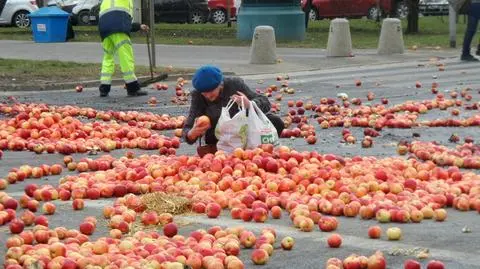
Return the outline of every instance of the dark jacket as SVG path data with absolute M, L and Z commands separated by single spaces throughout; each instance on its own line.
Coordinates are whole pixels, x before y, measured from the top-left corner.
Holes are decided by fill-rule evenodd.
M 132 23 L 132 17 L 125 11 L 116 10 L 112 11 L 106 13 L 99 17 L 98 27 L 100 34 L 102 40 L 103 40 L 110 35 L 116 33 L 124 33 L 128 35 L 132 32 L 136 32 L 140 30 L 140 23 Z
M 187 138 L 187 134 L 193 126 L 196 118 L 205 115 L 209 117 L 211 122 L 211 128 L 206 131 L 205 138 L 205 144 L 216 144 L 218 141 L 215 136 L 214 131 L 221 113 L 222 107 L 226 106 L 229 101 L 231 96 L 237 93 L 237 91 L 244 93 L 248 98 L 249 100 L 253 100 L 264 113 L 270 112 L 271 104 L 266 96 L 255 93 L 246 85 L 242 79 L 238 78 L 224 78 L 224 87 L 216 101 L 211 102 L 202 96 L 200 92 L 193 91 L 189 115 L 184 126 L 183 133 L 184 140 L 190 144 L 196 143 Z M 234 116 L 238 111 L 238 106 L 234 104 L 230 110 L 230 116 Z

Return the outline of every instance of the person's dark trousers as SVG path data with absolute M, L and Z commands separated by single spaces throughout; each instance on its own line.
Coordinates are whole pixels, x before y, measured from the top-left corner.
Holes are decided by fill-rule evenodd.
M 271 113 L 266 113 L 265 115 L 270 121 L 273 124 L 277 131 L 279 138 L 281 134 L 285 127 L 285 125 L 283 121 L 280 117 L 275 114 Z
M 463 43 L 462 56 L 466 56 L 471 55 L 470 52 L 470 47 L 473 37 L 477 30 L 478 22 L 478 18 L 474 16 L 470 15 L 468 15 L 468 21 Z

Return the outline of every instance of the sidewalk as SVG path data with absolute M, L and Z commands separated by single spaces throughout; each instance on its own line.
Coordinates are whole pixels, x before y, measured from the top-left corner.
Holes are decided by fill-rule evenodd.
M 217 65 L 227 72 L 233 72 L 238 75 L 288 73 L 300 71 L 331 69 L 341 67 L 422 61 L 426 61 L 433 57 L 448 58 L 458 58 L 459 50 L 407 50 L 405 54 L 399 55 L 380 56 L 376 54 L 376 50 L 368 49 L 354 50 L 354 57 L 345 57 L 326 58 L 324 49 L 277 48 L 277 55 L 279 63 L 272 65 L 255 65 L 249 64 L 249 47 L 201 46 L 156 45 L 156 60 L 157 66 L 168 66 L 188 68 L 196 68 L 205 64 L 213 64 Z M 39 60 L 49 60 L 72 61 L 86 63 L 101 63 L 103 52 L 99 43 L 78 42 L 68 43 L 35 43 L 31 41 L 22 41 L 0 40 L 0 58 Z M 134 44 L 136 63 L 140 65 L 148 66 L 148 54 L 145 44 Z

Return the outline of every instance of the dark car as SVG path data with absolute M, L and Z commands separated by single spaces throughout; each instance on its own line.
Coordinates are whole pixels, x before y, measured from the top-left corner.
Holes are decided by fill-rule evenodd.
M 159 22 L 200 23 L 206 23 L 208 19 L 209 15 L 209 10 L 207 0 L 155 0 L 155 22 Z
M 155 6 L 154 14 L 156 23 L 161 22 L 190 23 L 206 23 L 209 16 L 209 12 L 207 0 L 155 0 L 154 8 Z M 97 24 L 99 14 L 100 4 L 99 4 L 91 8 L 90 13 L 90 24 Z

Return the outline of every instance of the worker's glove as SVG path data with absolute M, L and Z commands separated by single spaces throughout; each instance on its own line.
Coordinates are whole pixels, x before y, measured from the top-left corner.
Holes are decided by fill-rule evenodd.
M 149 26 L 144 24 L 142 24 L 141 23 L 140 28 L 143 32 L 148 32 L 149 30 Z

